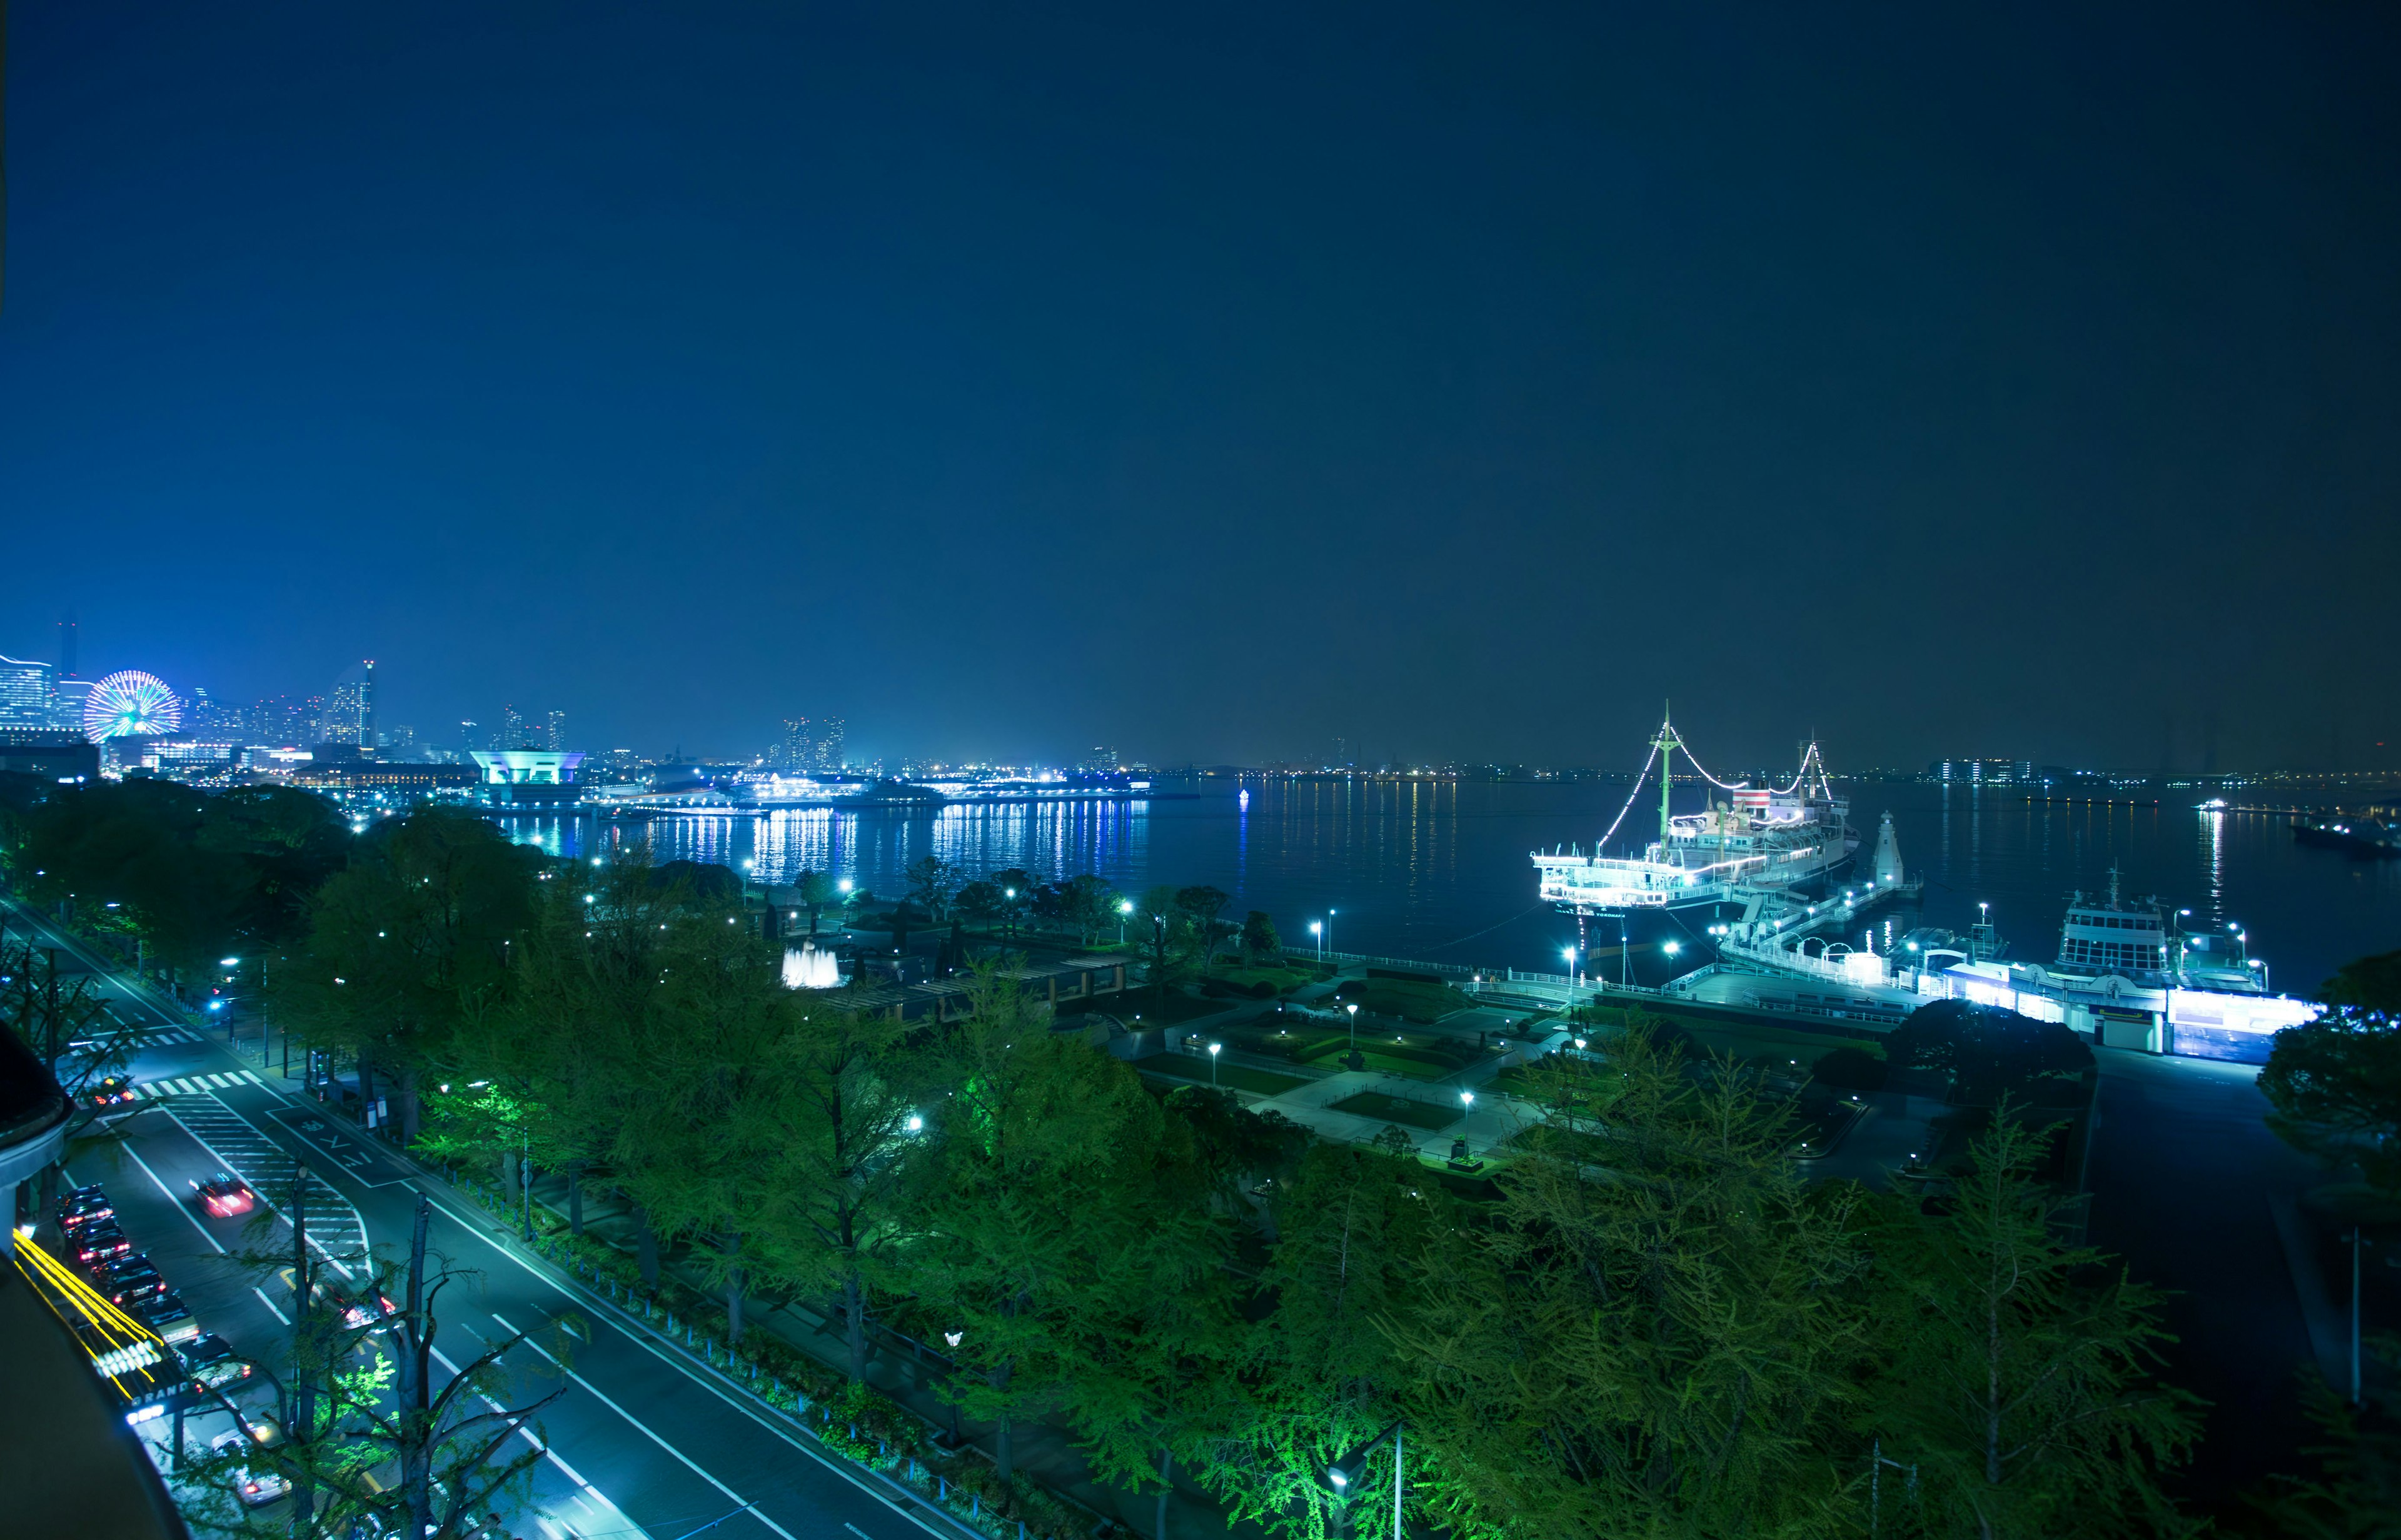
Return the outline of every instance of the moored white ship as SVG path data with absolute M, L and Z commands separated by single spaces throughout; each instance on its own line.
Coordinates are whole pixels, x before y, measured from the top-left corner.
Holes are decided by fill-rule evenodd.
M 1725 901 L 1740 889 L 1789 889 L 1832 874 L 1852 859 L 1860 842 L 1847 822 L 1848 802 L 1832 790 L 1816 744 L 1807 745 L 1791 783 L 1779 788 L 1720 781 L 1698 763 L 1668 721 L 1665 719 L 1626 805 L 1588 856 L 1577 848 L 1532 853 L 1541 898 L 1565 912 L 1591 914 L 1649 909 L 1680 909 Z M 1612 858 L 1601 853 L 1633 807 L 1654 766 L 1660 781 L 1660 832 L 1639 858 Z M 1706 787 L 1717 789 L 1703 810 L 1677 816 L 1672 810 L 1673 756 L 1681 751 Z

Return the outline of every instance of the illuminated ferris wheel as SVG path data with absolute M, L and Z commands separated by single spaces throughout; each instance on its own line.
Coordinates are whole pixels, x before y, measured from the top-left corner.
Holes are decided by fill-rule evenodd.
M 91 740 L 135 736 L 157 736 L 176 733 L 181 727 L 182 702 L 162 681 L 145 672 L 126 669 L 104 677 L 94 685 L 84 706 L 84 729 Z

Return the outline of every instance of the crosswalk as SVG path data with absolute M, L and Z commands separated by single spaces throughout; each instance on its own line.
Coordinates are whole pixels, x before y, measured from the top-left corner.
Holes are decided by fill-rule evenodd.
M 236 1089 L 246 1085 L 266 1088 L 266 1082 L 254 1073 L 246 1071 L 192 1076 L 138 1083 L 131 1089 L 136 1099 L 156 1100 L 170 1096 L 204 1094 L 216 1090 Z
M 289 1194 L 295 1162 L 291 1154 L 267 1138 L 256 1127 L 214 1096 L 206 1095 L 162 1105 L 162 1109 L 195 1139 L 222 1167 L 243 1178 L 280 1212 L 287 1212 L 280 1200 Z M 368 1245 L 362 1217 L 349 1200 L 311 1170 L 305 1185 L 307 1223 L 312 1246 L 347 1277 L 358 1275 Z

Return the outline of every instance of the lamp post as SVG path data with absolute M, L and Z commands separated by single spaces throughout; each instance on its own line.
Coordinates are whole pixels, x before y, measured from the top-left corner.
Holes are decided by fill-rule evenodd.
M 1329 907 L 1325 923 L 1325 949 L 1329 953 L 1334 952 L 1333 940 L 1333 922 L 1337 911 Z
M 1323 963 L 1324 959 L 1324 945 L 1321 922 L 1311 920 L 1309 927 L 1310 933 L 1315 940 L 1319 962 Z
M 1014 931 L 1016 889 L 1012 887 L 1004 889 L 1005 904 L 1004 917 L 1007 924 L 1007 933 L 1012 936 Z
M 1118 906 L 1119 923 L 1119 942 L 1120 948 L 1125 944 L 1126 937 L 1125 930 L 1127 919 L 1134 911 L 1134 904 L 1130 901 L 1121 901 Z
M 1355 1032 L 1356 1017 L 1359 1008 L 1356 1003 L 1350 1003 L 1345 1006 L 1349 1018 L 1350 1042 L 1350 1053 L 1355 1058 L 1357 1054 Z
M 1346 1500 L 1364 1476 L 1367 1461 L 1377 1446 L 1390 1438 L 1394 1450 L 1393 1540 L 1401 1540 L 1402 1502 L 1405 1490 L 1404 1451 L 1404 1422 L 1396 1422 L 1325 1469 L 1325 1480 L 1338 1500 Z
M 1208 1045 L 1208 1052 L 1212 1067 L 1212 1085 L 1214 1089 L 1217 1084 L 1217 1061 L 1223 1046 L 1220 1042 L 1213 1042 Z
M 1562 949 L 1567 970 L 1568 996 L 1567 1000 L 1568 1008 L 1571 1011 L 1574 1006 L 1574 995 L 1576 981 L 1576 969 L 1577 947 L 1570 946 Z

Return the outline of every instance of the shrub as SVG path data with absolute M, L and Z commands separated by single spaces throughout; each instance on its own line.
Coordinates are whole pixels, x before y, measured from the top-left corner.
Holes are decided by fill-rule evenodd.
M 1857 1092 L 1875 1092 L 1884 1088 L 1888 1069 L 1886 1060 L 1859 1047 L 1845 1046 L 1833 1050 L 1818 1057 L 1813 1066 L 1813 1077 L 1826 1085 Z

